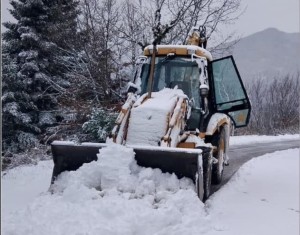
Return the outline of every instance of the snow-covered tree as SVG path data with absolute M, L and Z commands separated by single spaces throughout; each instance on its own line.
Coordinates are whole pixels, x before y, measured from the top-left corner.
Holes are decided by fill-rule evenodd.
M 63 77 L 65 68 L 57 60 L 59 48 L 69 47 L 70 40 L 76 33 L 76 23 L 77 5 L 76 1 L 56 0 L 10 0 L 12 7 L 10 12 L 17 22 L 5 22 L 3 25 L 8 29 L 2 34 L 3 42 L 3 94 L 2 98 L 3 112 L 3 121 L 4 125 L 3 132 L 3 143 L 4 151 L 10 151 L 15 152 L 21 150 L 25 150 L 34 146 L 38 143 L 38 134 L 42 133 L 47 126 L 54 125 L 56 121 L 56 111 L 59 97 L 66 93 L 69 82 Z
M 123 20 L 120 25 L 119 30 L 122 34 L 122 38 L 131 43 L 131 48 L 132 58 L 136 59 L 136 53 L 141 53 L 141 51 L 136 51 L 136 44 L 142 49 L 146 46 L 154 42 L 158 44 L 185 44 L 188 38 L 190 30 L 194 27 L 202 25 L 206 27 L 207 38 L 209 39 L 208 47 L 211 52 L 217 56 L 229 50 L 232 45 L 236 42 L 237 36 L 232 33 L 228 34 L 220 31 L 220 26 L 233 23 L 241 14 L 240 5 L 241 0 L 221 0 L 217 1 L 213 0 L 151 0 L 147 1 L 139 0 L 124 0 L 121 13 Z
M 106 0 L 101 1 L 93 0 L 85 0 L 80 3 L 81 15 L 79 18 L 79 25 L 81 49 L 80 54 L 76 51 L 70 51 L 65 55 L 68 60 L 68 55 L 72 57 L 75 56 L 75 60 L 64 61 L 69 67 L 69 76 L 78 82 L 73 86 L 75 99 L 85 102 L 92 102 L 94 106 L 106 106 L 118 102 L 119 98 L 120 76 L 119 69 L 122 62 L 121 58 L 123 45 L 118 37 L 118 33 L 116 30 L 116 26 L 120 21 L 118 5 L 116 1 Z

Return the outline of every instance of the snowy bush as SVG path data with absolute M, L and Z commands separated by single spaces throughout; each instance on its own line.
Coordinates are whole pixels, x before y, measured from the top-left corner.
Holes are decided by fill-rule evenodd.
M 294 75 L 286 74 L 288 75 L 275 77 L 274 79 L 270 78 L 266 80 L 261 77 L 247 84 L 246 85 L 252 106 L 250 121 L 247 127 L 237 131 L 237 134 L 258 134 L 277 135 L 289 133 L 293 133 L 294 134 L 299 133 L 299 123 L 300 119 L 299 112 L 299 107 L 300 73 Z
M 17 117 L 19 115 L 18 108 L 19 110 L 19 105 L 15 102 L 9 102 L 11 103 L 4 104 L 3 111 L 4 112 L 10 113 L 13 116 Z
M 84 131 L 85 132 L 93 135 L 93 137 L 97 140 L 101 142 L 104 142 L 109 133 L 112 129 L 115 121 L 117 117 L 117 113 L 111 110 L 100 108 L 93 110 L 89 121 L 85 122 L 82 127 Z
M 15 151 L 9 152 L 11 151 L 7 151 L 5 155 L 1 157 L 2 163 L 2 170 L 6 170 L 14 168 L 23 165 L 34 165 L 38 163 L 39 161 L 44 160 L 51 160 L 52 156 L 50 150 L 50 146 L 43 145 L 39 145 L 34 148 L 28 149 L 27 150 L 22 152 L 23 153 L 12 153 Z M 12 148 L 14 144 L 17 149 L 19 144 L 18 143 L 14 143 L 9 146 Z
M 46 112 L 41 112 L 39 115 L 39 124 L 40 126 L 44 126 L 53 125 L 56 121 L 56 119 L 54 115 L 52 114 L 54 113 Z
M 28 114 L 19 112 L 20 107 L 19 106 L 16 102 L 11 102 L 3 105 L 3 112 L 10 114 L 11 116 L 16 118 L 16 123 L 22 123 L 27 124 L 31 122 L 31 118 Z
M 34 50 L 30 50 L 26 51 L 23 51 L 18 54 L 19 58 L 23 58 L 28 61 L 33 60 L 31 59 L 36 59 L 38 56 L 38 51 Z
M 33 134 L 31 133 L 21 132 L 23 131 L 19 132 L 19 133 L 17 137 L 19 145 L 19 148 L 26 150 L 37 146 L 39 142 L 38 141 L 37 137 Z
M 15 100 L 14 93 L 12 92 L 6 92 L 6 93 L 2 95 L 1 100 L 2 102 L 11 101 Z

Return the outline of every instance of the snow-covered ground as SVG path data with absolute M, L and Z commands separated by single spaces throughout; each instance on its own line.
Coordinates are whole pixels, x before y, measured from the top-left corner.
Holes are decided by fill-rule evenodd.
M 237 145 L 252 144 L 259 143 L 278 142 L 284 140 L 299 140 L 299 144 L 300 142 L 300 135 L 298 134 L 290 135 L 292 134 L 288 134 L 284 135 L 273 136 L 261 135 L 253 135 L 235 136 L 231 136 L 230 139 L 230 145 Z
M 299 149 L 293 149 L 277 152 L 253 159 L 245 164 L 223 188 L 217 192 L 204 204 L 198 199 L 192 182 L 187 179 L 178 180 L 176 176 L 162 173 L 156 169 L 137 167 L 132 149 L 116 145 L 112 145 L 100 151 L 101 161 L 86 164 L 75 172 L 63 173 L 52 189 L 52 195 L 48 190 L 53 165 L 51 161 L 44 161 L 35 166 L 27 166 L 14 168 L 2 176 L 2 234 L 55 234 L 155 234 L 182 234 L 237 235 L 284 234 L 299 235 Z

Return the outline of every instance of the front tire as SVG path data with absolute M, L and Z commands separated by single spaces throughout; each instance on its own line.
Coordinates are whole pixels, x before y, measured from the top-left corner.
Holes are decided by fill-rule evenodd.
M 212 183 L 215 184 L 219 184 L 221 183 L 224 169 L 225 163 L 226 145 L 226 137 L 227 139 L 226 132 L 226 128 L 228 128 L 228 125 L 224 125 L 221 129 L 218 135 L 215 136 L 212 141 L 212 144 L 217 147 L 217 151 L 214 151 L 213 155 L 218 161 L 217 163 L 213 164 L 212 169 Z
M 197 195 L 202 202 L 205 202 L 209 197 L 211 193 L 211 187 L 212 167 L 212 161 L 213 163 L 212 156 L 212 151 L 211 147 L 199 147 L 202 151 L 202 157 L 201 155 L 202 161 L 202 165 L 200 168 L 198 165 L 198 176 L 196 182 Z
M 208 148 L 203 151 L 203 158 L 202 156 L 203 164 L 203 184 L 204 194 L 202 200 L 204 202 L 208 199 L 211 193 L 212 172 L 212 159 L 211 150 L 212 149 Z

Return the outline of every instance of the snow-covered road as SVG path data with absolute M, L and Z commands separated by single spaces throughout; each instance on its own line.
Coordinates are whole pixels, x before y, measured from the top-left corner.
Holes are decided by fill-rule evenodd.
M 288 136 L 282 136 L 281 141 L 277 141 L 280 137 L 273 138 L 275 137 L 270 138 L 270 140 L 278 138 L 276 142 L 268 142 L 266 136 L 258 136 L 260 137 L 252 136 L 248 136 L 249 142 L 251 143 L 245 144 L 246 137 L 242 136 L 231 137 L 231 144 L 228 155 L 230 159 L 229 162 L 230 162 L 229 166 L 225 166 L 223 174 L 223 178 L 222 182 L 218 185 L 212 185 L 212 192 L 219 190 L 223 185 L 227 183 L 240 167 L 246 162 L 255 157 L 258 157 L 268 153 L 271 153 L 276 151 L 289 149 L 292 148 L 300 148 L 300 139 L 292 139 L 294 138 L 287 139 Z M 260 138 L 262 140 L 259 142 Z
M 204 204 L 197 198 L 191 181 L 184 179 L 178 180 L 174 175 L 163 174 L 158 170 L 142 168 L 135 165 L 132 150 L 119 146 L 112 145 L 101 152 L 101 162 L 86 164 L 76 172 L 66 173 L 58 180 L 53 194 L 47 192 L 50 181 L 53 165 L 51 161 L 40 162 L 37 166 L 25 166 L 16 168 L 9 171 L 2 177 L 2 234 L 125 234 L 180 234 L 237 235 L 284 234 L 299 235 L 299 149 L 293 149 L 275 152 L 253 159 L 245 164 L 222 189 L 217 192 Z

